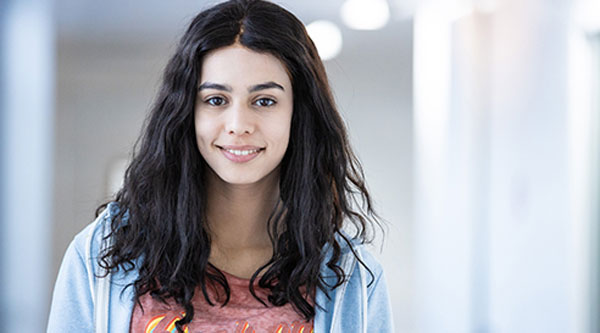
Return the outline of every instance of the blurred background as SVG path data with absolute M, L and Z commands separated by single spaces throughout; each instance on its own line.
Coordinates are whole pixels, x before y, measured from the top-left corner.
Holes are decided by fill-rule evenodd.
M 383 264 L 389 286 L 397 332 L 600 332 L 599 162 L 600 154 L 600 3 L 596 0 L 291 0 L 275 1 L 294 13 L 307 25 L 327 68 L 330 81 L 380 214 L 390 223 L 385 240 L 380 236 L 371 250 Z M 64 251 L 76 233 L 93 220 L 95 208 L 110 197 L 117 188 L 145 116 L 158 89 L 160 74 L 184 29 L 197 12 L 219 2 L 198 0 L 97 1 L 81 0 L 1 0 L 0 7 L 0 319 L 5 331 L 44 332 L 53 286 Z

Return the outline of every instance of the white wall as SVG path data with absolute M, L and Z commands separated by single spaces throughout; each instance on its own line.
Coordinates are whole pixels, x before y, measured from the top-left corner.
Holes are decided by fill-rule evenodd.
M 500 9 L 494 19 L 493 83 L 491 116 L 494 120 L 492 125 L 490 210 L 489 214 L 491 230 L 491 324 L 494 329 L 504 332 L 567 332 L 571 321 L 576 319 L 568 316 L 570 305 L 568 291 L 569 272 L 567 255 L 569 243 L 567 232 L 569 228 L 567 154 L 567 86 L 568 18 L 563 14 L 570 10 L 567 1 L 546 2 L 542 1 L 520 2 L 512 1 Z
M 573 168 L 572 156 L 578 156 L 578 163 L 587 160 L 582 154 L 590 153 L 591 143 L 572 131 L 590 132 L 592 124 L 580 128 L 567 126 L 574 113 L 592 111 L 570 108 L 570 31 L 572 23 L 571 1 L 496 1 L 492 11 L 451 11 L 466 1 L 428 1 L 416 11 L 415 24 L 415 205 L 416 332 L 588 332 L 590 302 L 582 296 L 590 288 L 585 282 L 595 283 L 586 275 L 591 262 L 579 258 L 590 255 L 590 245 L 582 231 L 589 230 L 595 219 L 573 220 L 586 214 L 574 214 L 571 180 L 582 181 L 571 170 L 587 170 L 585 166 Z M 585 145 L 579 153 L 568 150 L 580 147 L 569 140 L 577 136 L 577 144 Z M 579 200 L 590 200 L 589 193 L 577 193 Z

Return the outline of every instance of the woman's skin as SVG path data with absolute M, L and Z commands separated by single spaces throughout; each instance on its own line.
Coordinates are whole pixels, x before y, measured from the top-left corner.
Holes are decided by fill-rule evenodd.
M 212 51 L 204 57 L 195 111 L 195 126 L 198 149 L 210 167 L 207 173 L 207 218 L 211 240 L 211 252 L 209 261 L 218 268 L 238 277 L 250 278 L 254 272 L 271 258 L 273 249 L 267 231 L 267 220 L 279 197 L 279 166 L 288 145 L 293 106 L 293 98 L 291 82 L 284 65 L 273 55 L 253 51 L 239 44 L 233 45 Z

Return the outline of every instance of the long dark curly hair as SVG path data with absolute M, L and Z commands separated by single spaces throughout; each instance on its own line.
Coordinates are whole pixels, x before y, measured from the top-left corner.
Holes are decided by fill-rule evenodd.
M 249 289 L 256 299 L 266 305 L 265 301 L 256 296 L 253 287 L 255 279 L 264 271 L 258 282 L 259 287 L 271 290 L 267 301 L 276 307 L 291 303 L 296 311 L 308 320 L 315 316 L 315 307 L 304 297 L 314 297 L 317 288 L 326 293 L 342 284 L 347 277 L 338 264 L 341 254 L 341 241 L 347 243 L 356 257 L 350 237 L 363 243 L 372 242 L 375 226 L 382 226 L 365 185 L 362 167 L 350 148 L 344 123 L 336 108 L 323 64 L 301 21 L 280 6 L 261 0 L 231 0 L 216 5 L 198 14 L 191 22 L 164 70 L 161 87 L 144 126 L 144 130 L 135 145 L 132 161 L 126 171 L 123 186 L 114 199 L 120 210 L 111 223 L 112 244 L 99 258 L 100 265 L 109 270 L 139 270 L 139 278 L 133 283 L 136 303 L 146 293 L 159 300 L 173 299 L 185 309 L 185 316 L 176 323 L 179 331 L 194 318 L 194 310 L 191 301 L 198 286 L 209 304 L 214 305 L 207 292 L 207 283 L 222 287 L 226 294 L 225 307 L 231 292 L 224 274 L 208 261 L 212 241 L 206 222 L 207 193 L 205 183 L 205 173 L 209 167 L 200 154 L 196 141 L 194 125 L 194 112 L 199 77 L 204 56 L 212 50 L 238 43 L 254 51 L 272 54 L 284 64 L 291 78 L 294 101 L 289 144 L 281 163 L 279 202 L 269 217 L 268 228 L 273 248 L 273 257 L 252 276 Z M 320 271 L 326 245 L 333 251 L 326 265 L 337 275 L 337 284 L 327 286 Z M 106 207 L 106 202 L 96 210 L 96 216 Z M 353 228 L 354 233 L 341 232 L 347 227 Z

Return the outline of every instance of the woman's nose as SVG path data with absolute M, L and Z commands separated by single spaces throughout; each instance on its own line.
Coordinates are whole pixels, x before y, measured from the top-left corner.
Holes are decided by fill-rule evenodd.
M 254 123 L 251 111 L 249 108 L 241 103 L 236 103 L 231 106 L 227 112 L 225 123 L 225 129 L 228 134 L 237 135 L 250 134 L 254 132 Z

